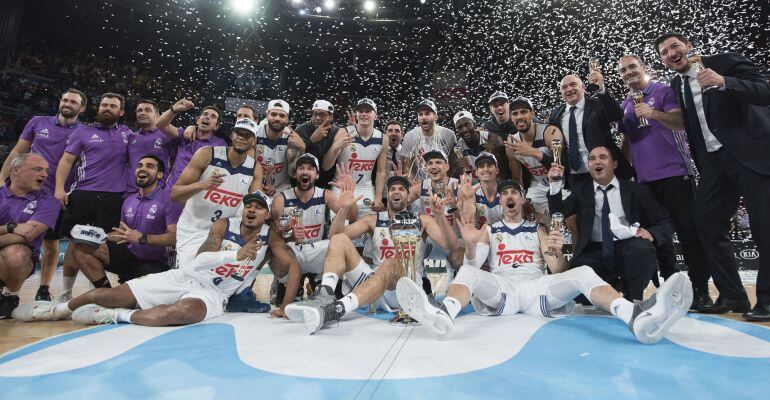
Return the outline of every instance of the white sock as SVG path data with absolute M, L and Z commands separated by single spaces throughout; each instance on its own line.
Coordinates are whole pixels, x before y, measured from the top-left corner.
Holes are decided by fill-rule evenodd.
M 345 315 L 354 310 L 359 307 L 359 302 L 358 297 L 354 293 L 350 293 L 339 300 L 344 305 L 345 311 Z
M 3 289 L 3 294 L 11 296 L 18 296 L 19 292 L 19 290 L 15 291 L 11 291 L 6 287 L 4 288 Z
M 446 308 L 449 313 L 449 316 L 454 320 L 461 310 L 461 305 L 458 299 L 448 296 L 441 302 Z
M 322 286 L 327 286 L 331 288 L 333 292 L 336 288 L 339 278 L 336 273 L 329 272 L 325 272 L 327 273 L 323 273 L 321 283 Z
M 628 324 L 632 317 L 634 308 L 634 304 L 624 298 L 620 297 L 612 301 L 610 305 L 610 312 L 616 317 Z
M 76 277 L 77 276 L 71 276 L 73 277 L 67 276 L 63 276 L 63 288 L 64 292 L 72 292 L 75 283 Z
M 137 311 L 138 310 L 132 309 L 130 310 L 119 310 L 117 316 L 117 322 L 129 323 L 133 323 L 131 321 L 131 317 L 133 313 Z
M 70 302 L 64 302 L 66 303 L 62 303 L 56 304 L 53 310 L 53 315 L 58 319 L 62 319 L 71 315 L 73 311 L 69 309 L 68 304 Z

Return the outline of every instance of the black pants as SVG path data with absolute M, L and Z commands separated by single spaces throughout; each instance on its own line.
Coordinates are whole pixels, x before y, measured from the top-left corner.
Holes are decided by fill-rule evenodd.
M 746 167 L 725 149 L 710 153 L 699 152 L 698 159 L 701 180 L 696 192 L 696 224 L 706 258 L 708 267 L 721 297 L 736 299 L 746 299 L 747 295 L 741 282 L 733 249 L 729 238 L 730 220 L 737 211 L 739 197 L 743 196 L 748 212 L 752 235 L 760 255 L 756 291 L 758 302 L 764 304 L 770 304 L 770 230 L 770 176 L 760 174 Z
M 699 238 L 695 221 L 695 185 L 694 178 L 687 176 L 677 176 L 646 183 L 655 197 L 667 210 L 674 222 L 678 238 L 681 244 L 684 258 L 688 268 L 688 274 L 696 291 L 708 291 L 709 274 L 703 249 Z M 673 241 L 669 241 L 665 244 L 658 247 L 657 260 L 662 275 L 665 279 L 678 270 L 676 263 L 676 258 Z
M 90 225 L 102 228 L 106 233 L 110 233 L 113 227 L 118 227 L 120 222 L 122 205 L 123 201 L 122 197 L 123 193 L 101 192 L 78 190 L 74 190 L 69 196 L 69 201 L 65 211 L 61 225 L 61 233 L 66 237 L 71 238 L 71 230 L 76 225 Z
M 615 265 L 612 269 L 602 264 L 602 244 L 598 242 L 589 242 L 579 256 L 572 261 L 571 265 L 575 267 L 583 265 L 590 266 L 605 282 L 611 282 L 618 277 L 622 279 L 627 292 L 623 296 L 629 300 L 642 300 L 644 291 L 656 270 L 656 249 L 653 243 L 645 239 L 636 237 L 615 242 Z

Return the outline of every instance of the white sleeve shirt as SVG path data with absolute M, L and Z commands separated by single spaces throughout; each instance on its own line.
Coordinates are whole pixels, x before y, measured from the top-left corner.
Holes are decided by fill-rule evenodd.
M 568 103 L 565 108 L 565 111 L 561 117 L 561 127 L 565 141 L 568 147 L 572 145 L 569 142 L 569 121 L 571 108 L 576 106 L 575 117 L 577 125 L 577 135 L 579 143 L 579 150 L 583 165 L 581 169 L 577 171 L 571 169 L 571 173 L 588 173 L 587 164 L 588 156 L 589 152 L 585 143 L 583 132 L 582 123 L 585 106 L 585 96 L 575 105 L 571 107 Z M 565 151 L 569 151 L 566 148 Z
M 689 85 L 691 89 L 696 111 L 705 143 L 708 152 L 713 152 L 718 150 L 723 146 L 710 130 L 707 123 L 703 106 L 703 96 L 702 89 L 696 78 L 697 74 L 696 68 L 691 67 L 686 74 L 681 74 L 682 81 L 681 90 L 682 95 L 684 98 L 684 77 L 689 76 Z M 681 105 L 686 109 L 686 104 Z
M 594 223 L 591 235 L 591 241 L 598 242 L 602 242 L 602 224 L 601 220 L 604 201 L 604 193 L 599 188 L 605 189 L 606 186 L 599 185 L 596 181 L 592 181 L 594 189 L 595 203 Z M 610 206 L 610 213 L 618 217 L 621 223 L 627 226 L 630 225 L 623 208 L 620 192 L 618 178 L 614 177 L 610 184 L 614 187 L 607 191 L 607 196 Z

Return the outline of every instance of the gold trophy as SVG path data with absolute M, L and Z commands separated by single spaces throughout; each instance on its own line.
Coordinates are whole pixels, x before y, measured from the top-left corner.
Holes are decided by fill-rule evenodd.
M 551 215 L 550 228 L 551 231 L 555 231 L 557 230 L 561 232 L 564 226 L 563 221 L 564 223 L 564 214 L 556 212 Z M 550 249 L 543 254 L 553 256 L 555 257 L 559 255 L 555 252 L 559 249 Z
M 560 139 L 552 139 L 551 146 L 551 150 L 553 154 L 554 161 L 558 166 L 562 166 L 561 159 L 563 148 L 563 141 Z M 564 179 L 560 175 L 557 180 Z
M 264 185 L 267 187 L 274 187 L 275 181 L 275 160 L 272 158 L 268 158 L 265 163 L 265 168 Z
M 692 52 L 687 55 L 688 64 L 692 67 L 696 69 L 696 71 L 700 71 L 706 69 L 706 68 L 702 61 L 702 57 L 696 53 Z M 702 87 L 702 94 L 706 94 L 712 90 L 717 88 L 717 86 Z
M 588 83 L 585 88 L 586 93 L 590 95 L 591 97 L 595 97 L 600 89 L 599 85 L 595 83 Z M 589 74 L 594 71 L 601 72 L 601 65 L 599 59 L 591 59 L 588 66 L 589 70 Z
M 447 186 L 443 182 L 439 182 L 435 184 L 435 191 L 438 196 L 442 199 L 448 198 L 447 190 Z M 445 204 L 444 209 L 445 215 L 453 214 L 457 211 L 456 207 Z
M 632 91 L 629 96 L 634 104 L 640 104 L 644 103 L 644 93 L 640 91 Z M 639 123 L 637 130 L 643 131 L 651 128 L 650 124 L 646 117 L 638 117 Z
M 389 231 L 396 251 L 395 259 L 399 269 L 399 275 L 406 277 L 417 283 L 418 285 L 422 286 L 422 278 L 418 273 L 418 245 L 422 239 L 422 225 L 418 215 L 407 211 L 403 211 L 396 214 L 393 218 L 389 227 Z M 401 309 L 390 322 L 401 324 L 416 324 L 418 323 Z
M 291 213 L 294 218 L 295 225 L 293 229 L 298 230 L 303 230 L 304 234 L 303 216 L 304 210 L 296 206 Z M 295 240 L 295 245 L 301 245 L 305 244 L 304 238 Z

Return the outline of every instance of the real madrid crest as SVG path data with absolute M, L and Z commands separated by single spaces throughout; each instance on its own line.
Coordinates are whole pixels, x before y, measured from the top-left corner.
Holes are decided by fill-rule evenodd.
M 350 147 L 351 151 L 355 152 L 356 151 L 357 151 L 356 145 L 355 144 L 351 144 Z
M 495 236 L 495 240 L 500 243 L 504 242 L 503 241 L 503 237 L 502 233 L 496 233 Z
M 260 145 L 256 147 L 257 154 L 263 154 L 264 152 L 264 145 Z

